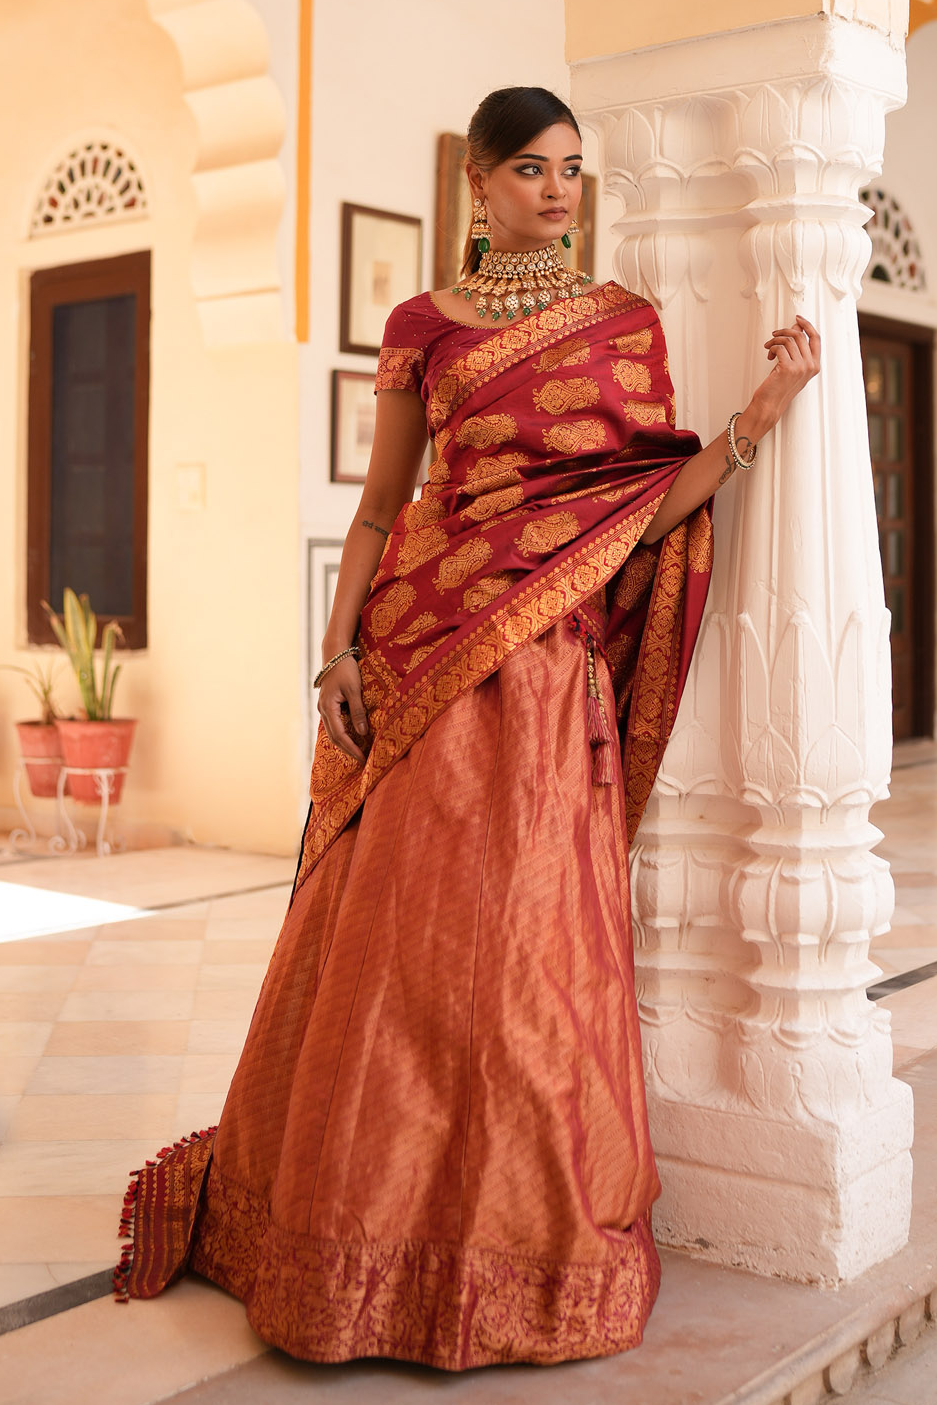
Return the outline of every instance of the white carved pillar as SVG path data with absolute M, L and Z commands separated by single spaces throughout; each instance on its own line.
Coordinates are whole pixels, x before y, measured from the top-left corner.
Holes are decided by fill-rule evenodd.
M 887 789 L 891 744 L 888 632 L 879 561 L 855 305 L 869 248 L 858 191 L 881 166 L 885 112 L 905 100 L 902 42 L 869 26 L 821 15 L 671 45 L 577 63 L 573 69 L 573 104 L 599 130 L 605 180 L 622 198 L 618 276 L 660 307 L 682 419 L 710 439 L 768 370 L 762 343 L 801 311 L 823 335 L 823 369 L 760 448 L 756 468 L 720 492 L 716 516 L 717 558 L 708 612 L 680 717 L 633 854 L 638 979 L 651 1117 L 664 1188 L 655 1224 L 659 1238 L 724 1262 L 807 1281 L 841 1282 L 898 1249 L 906 1240 L 910 1207 L 911 1096 L 891 1075 L 889 1016 L 864 996 L 877 971 L 868 958 L 869 939 L 890 921 L 894 892 L 868 809 Z

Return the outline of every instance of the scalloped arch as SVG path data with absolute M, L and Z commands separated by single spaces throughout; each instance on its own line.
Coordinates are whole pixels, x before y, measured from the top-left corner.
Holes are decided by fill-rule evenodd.
M 192 179 L 198 210 L 192 261 L 192 283 L 206 339 L 211 344 L 281 340 L 286 335 L 275 243 L 286 194 L 284 173 L 277 158 L 285 133 L 285 107 L 269 71 L 269 41 L 262 18 L 248 0 L 145 0 L 151 16 L 173 40 L 181 61 L 186 103 L 196 122 L 197 150 Z

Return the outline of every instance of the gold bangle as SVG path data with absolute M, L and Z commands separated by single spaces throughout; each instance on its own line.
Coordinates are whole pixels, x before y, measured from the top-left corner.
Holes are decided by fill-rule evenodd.
M 753 466 L 757 453 L 757 445 L 753 444 L 750 458 L 746 460 L 739 452 L 735 436 L 735 424 L 742 412 L 734 412 L 729 419 L 727 429 L 728 442 L 730 453 L 736 468 L 748 471 Z
M 357 661 L 361 656 L 361 650 L 359 646 L 353 645 L 338 653 L 325 663 L 313 680 L 313 687 L 317 688 L 321 681 L 332 668 L 347 657 L 354 657 Z

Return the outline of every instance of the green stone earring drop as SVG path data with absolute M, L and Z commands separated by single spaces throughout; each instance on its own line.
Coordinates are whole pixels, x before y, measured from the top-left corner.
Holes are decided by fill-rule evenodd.
M 564 232 L 564 233 L 561 237 L 561 242 L 566 249 L 571 249 L 571 240 L 568 232 Z
M 471 232 L 471 239 L 477 242 L 479 252 L 483 254 L 488 252 L 491 246 L 490 241 L 491 230 L 488 224 L 486 210 L 483 201 L 476 197 L 473 206 L 473 224 Z

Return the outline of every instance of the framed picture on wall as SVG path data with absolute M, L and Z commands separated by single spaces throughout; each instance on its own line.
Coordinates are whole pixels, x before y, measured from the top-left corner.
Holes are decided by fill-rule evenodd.
M 439 289 L 453 286 L 459 279 L 465 237 L 472 223 L 472 199 L 465 171 L 467 148 L 465 137 L 451 132 L 439 135 L 437 146 L 436 205 L 433 287 Z M 559 248 L 566 264 L 594 276 L 597 177 L 582 172 L 582 196 L 577 215 L 580 233 L 571 237 L 571 249 Z
M 363 484 L 366 476 L 374 433 L 376 404 L 374 392 L 374 373 L 332 370 L 331 452 L 331 481 L 337 483 Z
M 311 761 L 318 724 L 316 705 L 317 690 L 313 688 L 312 681 L 319 669 L 322 659 L 322 644 L 333 604 L 343 545 L 341 539 L 306 539 L 307 569 L 307 711 L 309 722 L 308 748 Z
M 386 320 L 394 306 L 421 292 L 422 223 L 420 218 L 344 203 L 342 209 L 341 298 L 340 350 L 376 356 L 379 350 Z
M 437 149 L 436 195 L 436 220 L 434 254 L 434 288 L 439 289 L 452 286 L 458 280 L 464 241 L 472 220 L 472 198 L 464 167 L 467 153 L 466 137 L 453 133 L 443 133 L 438 136 Z

